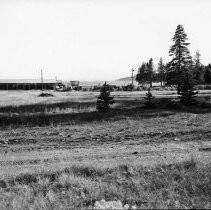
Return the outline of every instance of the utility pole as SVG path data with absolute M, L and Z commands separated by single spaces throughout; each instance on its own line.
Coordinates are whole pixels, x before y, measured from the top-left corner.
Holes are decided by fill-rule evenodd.
M 42 90 L 43 92 L 43 70 L 41 68 L 41 78 Z
M 135 71 L 132 67 L 132 90 L 134 86 L 133 85 L 133 72 Z
M 56 90 L 57 82 L 57 75 L 55 78 L 55 85 L 54 90 Z

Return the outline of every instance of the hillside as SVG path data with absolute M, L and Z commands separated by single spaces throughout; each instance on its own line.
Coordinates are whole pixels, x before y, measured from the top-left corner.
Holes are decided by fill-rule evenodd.
M 131 81 L 131 76 L 127 77 L 126 77 L 115 80 L 117 81 Z M 134 78 L 135 80 L 135 76 L 134 74 Z

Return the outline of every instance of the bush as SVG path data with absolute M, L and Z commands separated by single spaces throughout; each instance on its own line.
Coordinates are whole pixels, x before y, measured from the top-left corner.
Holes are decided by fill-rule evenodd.
M 145 101 L 146 99 L 145 103 L 145 107 L 146 106 L 151 108 L 154 107 L 154 103 L 153 102 L 155 101 L 153 101 L 155 97 L 152 95 L 150 88 L 148 88 L 148 92 L 146 94 Z
M 39 97 L 53 97 L 54 95 L 50 93 L 42 93 L 37 96 Z

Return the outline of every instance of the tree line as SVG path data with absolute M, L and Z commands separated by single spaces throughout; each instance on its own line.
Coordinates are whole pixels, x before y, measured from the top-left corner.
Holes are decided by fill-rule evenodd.
M 200 58 L 201 55 L 198 49 L 193 58 L 190 54 L 188 47 L 191 44 L 187 42 L 187 36 L 182 25 L 178 25 L 175 33 L 173 39 L 172 37 L 173 44 L 170 48 L 169 52 L 169 56 L 172 58 L 170 62 L 165 63 L 162 58 L 160 58 L 157 69 L 154 66 L 152 57 L 148 62 L 143 62 L 138 69 L 138 71 L 135 79 L 139 84 L 143 85 L 147 83 L 152 87 L 152 82 L 160 82 L 162 86 L 166 85 L 169 86 L 173 85 L 177 86 L 178 91 L 180 91 L 182 80 L 185 72 L 188 73 L 192 80 L 194 80 L 194 84 L 211 84 L 211 64 L 203 65 Z
M 186 34 L 182 25 L 178 25 L 175 33 L 172 39 L 173 43 L 169 50 L 169 56 L 171 57 L 171 61 L 167 63 L 164 63 L 161 57 L 158 64 L 157 72 L 155 70 L 152 57 L 148 62 L 143 62 L 139 68 L 135 79 L 143 86 L 147 82 L 150 86 L 146 95 L 145 100 L 146 98 L 145 107 L 153 107 L 153 103 L 154 97 L 150 91 L 153 82 L 161 81 L 161 86 L 166 85 L 173 85 L 177 87 L 177 92 L 179 95 L 180 103 L 187 106 L 192 105 L 196 103 L 195 96 L 196 98 L 197 92 L 193 87 L 197 84 L 211 84 L 211 64 L 205 66 L 201 63 L 200 58 L 200 54 L 198 50 L 193 58 L 191 55 L 188 46 L 191 44 L 187 42 L 188 39 Z M 97 101 L 97 110 L 101 112 L 107 112 L 111 104 L 115 103 L 114 97 L 110 95 L 109 85 L 105 83 L 102 87 L 99 95 Z

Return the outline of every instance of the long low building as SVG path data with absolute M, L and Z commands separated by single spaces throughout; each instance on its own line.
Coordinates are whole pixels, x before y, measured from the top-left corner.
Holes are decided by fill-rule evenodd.
M 43 79 L 43 81 L 42 83 L 40 79 L 0 79 L 0 90 L 34 90 L 32 89 L 39 90 L 45 89 L 48 90 L 53 90 L 59 85 L 63 83 L 57 81 L 53 79 Z

